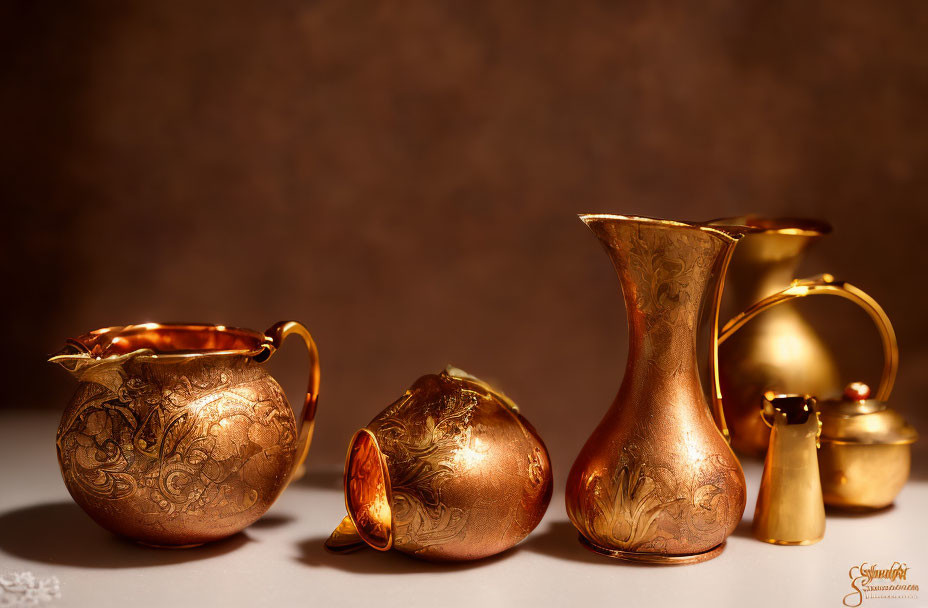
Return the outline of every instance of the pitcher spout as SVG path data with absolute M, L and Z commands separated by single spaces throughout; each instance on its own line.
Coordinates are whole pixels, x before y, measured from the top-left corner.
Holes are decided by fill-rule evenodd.
M 83 374 L 96 360 L 88 353 L 75 344 L 68 343 L 64 348 L 48 357 L 47 362 L 59 365 L 65 370 L 73 375 L 74 377 L 79 379 Z

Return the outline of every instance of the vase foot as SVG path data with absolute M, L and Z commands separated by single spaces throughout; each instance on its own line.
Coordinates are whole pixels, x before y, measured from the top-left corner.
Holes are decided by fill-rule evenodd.
M 681 565 L 698 563 L 706 561 L 716 557 L 722 553 L 726 543 L 724 542 L 702 553 L 677 555 L 669 555 L 654 553 L 647 553 L 609 549 L 599 546 L 580 534 L 579 539 L 583 546 L 595 553 L 616 559 L 640 563 L 660 565 Z

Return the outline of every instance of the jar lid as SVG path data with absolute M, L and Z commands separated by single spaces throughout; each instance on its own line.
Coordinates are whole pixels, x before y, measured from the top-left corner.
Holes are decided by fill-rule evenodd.
M 855 382 L 847 386 L 841 399 L 819 401 L 818 406 L 822 425 L 821 442 L 839 444 L 880 445 L 901 445 L 913 443 L 918 437 L 917 432 L 894 410 L 885 403 L 870 398 L 870 389 L 865 383 Z

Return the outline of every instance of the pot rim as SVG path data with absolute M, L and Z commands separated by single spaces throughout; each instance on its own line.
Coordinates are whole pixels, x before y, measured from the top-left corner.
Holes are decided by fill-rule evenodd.
M 369 428 L 365 427 L 355 432 L 349 443 L 346 456 L 343 476 L 345 505 L 348 515 L 358 534 L 367 545 L 379 551 L 388 551 L 393 547 L 395 526 L 393 508 L 393 494 L 392 483 L 386 456 L 381 449 L 376 436 Z M 373 537 L 366 528 L 359 523 L 355 506 L 352 500 L 352 494 L 350 490 L 351 478 L 351 471 L 354 455 L 354 449 L 357 443 L 363 440 L 370 441 L 373 448 L 384 484 L 382 497 L 390 511 L 390 521 L 386 531 L 386 539 L 382 540 Z
M 82 361 L 110 361 L 131 358 L 162 360 L 190 359 L 208 356 L 235 356 L 256 357 L 275 348 L 270 337 L 253 330 L 217 324 L 195 323 L 151 323 L 145 323 L 101 328 L 67 340 L 64 349 L 48 358 L 48 362 L 59 363 Z
M 796 236 L 817 237 L 832 233 L 832 225 L 821 219 L 786 216 L 768 216 L 756 214 L 749 214 L 743 216 L 725 217 L 712 220 L 706 223 L 714 227 L 746 226 L 754 229 L 756 234 L 775 234 L 789 236 Z
M 588 226 L 594 221 L 598 220 L 642 223 L 668 227 L 688 228 L 705 232 L 712 234 L 729 243 L 735 242 L 747 235 L 759 233 L 759 229 L 746 224 L 714 225 L 710 222 L 697 222 L 674 220 L 644 216 L 615 214 L 609 213 L 582 213 L 577 216 Z

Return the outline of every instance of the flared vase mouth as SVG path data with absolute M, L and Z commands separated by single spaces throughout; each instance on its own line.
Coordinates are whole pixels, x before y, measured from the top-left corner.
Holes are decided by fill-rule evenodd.
M 58 363 L 70 369 L 91 363 L 132 357 L 156 359 L 182 359 L 206 356 L 233 355 L 255 357 L 274 348 L 271 339 L 263 334 L 251 330 L 210 324 L 175 324 L 145 323 L 133 325 L 108 327 L 95 330 L 81 336 L 67 340 L 64 349 L 49 357 L 48 362 Z
M 602 213 L 583 213 L 578 216 L 589 228 L 600 222 L 606 223 L 611 222 L 630 223 L 697 230 L 715 235 L 727 241 L 734 242 L 745 236 L 759 231 L 758 229 L 744 224 L 738 224 L 712 225 L 708 222 L 696 222 L 673 220 L 643 216 Z
M 356 432 L 350 443 L 346 459 L 344 484 L 346 509 L 350 518 L 362 540 L 374 549 L 385 551 L 392 548 L 394 539 L 393 533 L 392 488 L 385 455 L 381 451 L 377 439 L 371 431 L 365 428 Z
M 578 215 L 581 220 L 588 225 L 592 222 L 599 221 L 615 221 L 634 222 L 659 225 L 696 228 L 701 227 L 698 223 L 642 216 L 605 213 L 583 213 Z
M 754 233 L 765 234 L 775 234 L 787 236 L 797 236 L 816 237 L 828 234 L 832 231 L 832 227 L 828 222 L 812 218 L 780 217 L 772 217 L 750 214 L 745 216 L 722 218 L 709 221 L 707 225 L 720 228 L 726 228 L 742 226 L 752 228 Z

